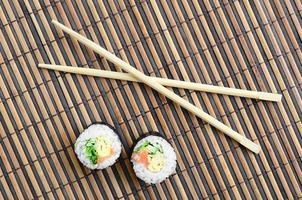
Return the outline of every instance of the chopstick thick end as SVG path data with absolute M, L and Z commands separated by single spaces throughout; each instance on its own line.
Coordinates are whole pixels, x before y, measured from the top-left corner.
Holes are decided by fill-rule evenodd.
M 58 68 L 58 66 L 49 64 L 39 63 L 38 66 L 39 68 L 48 69 L 57 70 Z
M 242 145 L 256 154 L 258 154 L 261 150 L 261 149 L 260 145 L 257 144 L 248 139 L 249 138 L 244 137 L 243 138 L 240 142 L 241 146 Z
M 52 19 L 51 23 L 56 27 L 62 29 L 64 29 L 65 26 L 56 20 Z
M 259 95 L 259 99 L 269 101 L 280 102 L 282 100 L 282 96 L 281 94 L 267 93 L 262 93 Z
M 58 22 L 59 21 L 57 21 L 53 19 L 52 18 L 51 23 L 53 23 L 54 24 Z
M 49 64 L 39 63 L 38 66 L 38 68 L 46 69 L 55 70 L 62 71 L 64 68 L 64 66 L 56 65 Z M 68 71 L 72 70 L 68 68 L 67 71 Z
M 38 66 L 40 68 L 46 68 L 46 65 L 41 63 L 39 63 Z

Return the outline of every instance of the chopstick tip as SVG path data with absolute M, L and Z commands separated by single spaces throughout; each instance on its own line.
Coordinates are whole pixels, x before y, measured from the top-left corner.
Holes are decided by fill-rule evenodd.
M 276 98 L 279 103 L 282 99 L 282 95 L 280 94 L 279 93 L 277 98 Z
M 282 96 L 281 94 L 267 93 L 262 93 L 261 95 L 260 93 L 259 99 L 269 101 L 280 102 L 282 100 Z
M 243 138 L 240 142 L 240 144 L 247 148 L 248 149 L 256 154 L 260 153 L 261 149 L 260 145 L 259 145 L 254 142 L 253 142 L 247 138 L 243 136 Z

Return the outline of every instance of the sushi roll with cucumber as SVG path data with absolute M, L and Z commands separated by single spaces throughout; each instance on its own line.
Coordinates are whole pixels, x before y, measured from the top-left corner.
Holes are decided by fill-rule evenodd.
M 83 131 L 78 138 L 74 146 L 75 148 L 75 152 L 79 160 L 87 167 L 91 169 L 103 169 L 110 166 L 114 164 L 120 155 L 122 146 L 120 140 L 118 136 L 112 128 L 105 124 L 93 124 Z
M 153 133 L 152 135 L 147 136 L 142 139 L 138 141 L 133 150 L 131 158 L 131 163 L 132 161 L 134 171 L 137 177 L 147 183 L 153 184 L 160 183 L 173 173 L 175 172 L 176 166 L 176 155 L 171 145 L 164 138 Z

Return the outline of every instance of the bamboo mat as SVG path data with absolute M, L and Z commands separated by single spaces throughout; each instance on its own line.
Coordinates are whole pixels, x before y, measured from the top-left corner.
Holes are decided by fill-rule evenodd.
M 31 199 L 35 198 L 64 199 L 217 199 L 302 199 L 302 100 L 302 41 L 302 4 L 300 0 L 227 1 L 223 0 L 207 1 L 154 1 L 64 1 L 16 1 L 1 0 L 0 5 L 0 154 L 0 199 Z M 120 70 L 57 29 L 50 22 L 55 19 L 91 39 L 148 75 L 246 89 L 283 93 L 282 103 L 274 103 L 177 89 L 173 91 L 260 145 L 263 151 L 258 155 L 251 153 L 207 124 L 147 87 L 141 84 L 60 73 L 36 68 L 38 63 L 46 63 L 115 70 Z M 146 185 L 135 177 L 129 161 L 131 146 L 138 137 L 148 131 L 158 131 L 166 135 L 177 153 L 177 172 L 163 183 L 155 185 Z M 121 158 L 113 167 L 100 171 L 91 171 L 83 167 L 76 158 L 72 147 L 77 137 L 89 124 L 102 121 L 114 125 L 123 143 Z

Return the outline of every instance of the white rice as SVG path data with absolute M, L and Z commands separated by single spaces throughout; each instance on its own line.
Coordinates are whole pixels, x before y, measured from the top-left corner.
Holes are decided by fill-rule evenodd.
M 81 133 L 77 140 L 75 144 L 75 152 L 77 155 L 79 160 L 87 167 L 91 169 L 103 169 L 110 166 L 114 164 L 120 155 L 122 146 L 120 140 L 118 136 L 111 128 L 106 125 L 102 124 L 95 124 L 90 126 Z M 99 136 L 102 136 L 107 138 L 108 139 L 112 142 L 112 147 L 114 150 L 114 155 L 100 163 L 101 164 L 93 164 L 87 157 L 85 153 L 85 145 L 87 140 L 91 138 L 95 138 Z
M 138 142 L 134 148 L 135 151 L 141 144 L 142 144 L 147 140 L 153 144 L 155 143 L 159 143 L 162 147 L 164 155 L 165 161 L 165 165 L 161 171 L 155 173 L 150 171 L 141 164 L 137 163 L 131 159 L 131 161 L 133 164 L 133 168 L 136 175 L 139 178 L 147 183 L 154 184 L 162 182 L 164 180 L 173 173 L 175 172 L 176 166 L 176 155 L 171 145 L 164 139 L 162 137 L 156 136 L 151 135 L 144 138 Z

